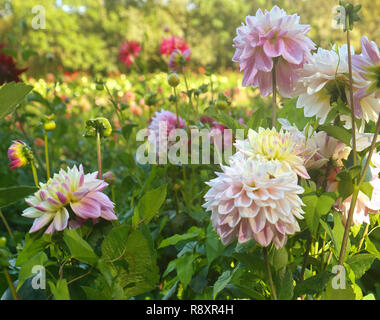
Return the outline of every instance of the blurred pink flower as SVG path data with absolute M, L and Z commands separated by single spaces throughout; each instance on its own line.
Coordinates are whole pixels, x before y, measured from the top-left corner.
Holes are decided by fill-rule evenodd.
M 8 150 L 8 157 L 10 161 L 9 165 L 11 170 L 14 170 L 23 167 L 27 165 L 29 161 L 28 159 L 28 155 L 29 149 L 25 142 L 21 141 L 22 140 L 17 140 L 12 143 Z
M 218 177 L 206 183 L 211 187 L 204 197 L 207 202 L 202 206 L 212 212 L 211 220 L 223 243 L 227 245 L 237 237 L 239 242 L 243 243 L 253 238 L 264 248 L 273 242 L 277 249 L 284 246 L 288 236 L 300 230 L 297 219 L 303 219 L 302 201 L 298 195 L 303 193 L 303 188 L 297 185 L 297 175 L 290 170 L 284 171 L 281 163 L 277 161 L 266 161 L 254 160 L 235 156 L 230 162 L 230 166 L 221 166 L 223 172 L 216 172 Z
M 188 49 L 183 52 L 177 49 L 170 54 L 169 61 L 168 65 L 170 70 L 176 72 L 180 72 L 185 66 L 187 61 L 189 61 L 191 53 L 190 49 Z
M 37 231 L 49 224 L 45 232 L 51 234 L 55 231 L 61 231 L 67 227 L 70 219 L 69 210 L 76 216 L 83 220 L 94 219 L 101 217 L 107 220 L 116 220 L 117 218 L 114 212 L 114 205 L 110 200 L 102 191 L 109 185 L 102 180 L 96 178 L 98 173 L 84 174 L 82 164 L 79 169 L 75 166 L 66 170 L 61 169 L 59 173 L 54 175 L 46 184 L 40 183 L 40 189 L 33 195 L 27 198 L 26 201 L 29 207 L 23 211 L 23 216 L 35 219 L 31 229 L 30 233 Z
M 139 43 L 135 41 L 125 41 L 121 46 L 119 50 L 119 60 L 123 63 L 128 67 L 130 67 L 134 61 L 136 57 L 138 57 L 141 50 L 141 47 Z
M 169 57 L 173 51 L 177 49 L 181 51 L 182 52 L 184 52 L 190 48 L 184 39 L 180 37 L 172 35 L 172 36 L 164 38 L 163 38 L 160 46 L 160 50 L 159 50 L 161 55 L 165 55 Z
M 240 64 L 241 71 L 244 71 L 243 86 L 248 86 L 259 87 L 263 97 L 268 96 L 272 91 L 272 70 L 274 65 L 273 58 L 278 58 L 276 69 L 277 88 L 282 96 L 290 97 L 294 87 L 297 77 L 295 70 L 301 67 L 310 51 L 315 48 L 314 44 L 306 35 L 310 29 L 309 25 L 299 24 L 300 17 L 296 14 L 291 15 L 287 15 L 285 11 L 276 6 L 270 10 L 263 13 L 261 9 L 257 11 L 255 16 L 250 16 L 246 17 L 246 23 L 237 29 L 237 36 L 234 40 L 234 45 L 236 51 L 232 60 Z

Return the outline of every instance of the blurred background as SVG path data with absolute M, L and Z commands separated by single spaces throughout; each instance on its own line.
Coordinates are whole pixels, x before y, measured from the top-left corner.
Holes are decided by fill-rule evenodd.
M 0 0 L 0 44 L 5 42 L 4 52 L 14 57 L 21 67 L 29 67 L 25 75 L 37 77 L 63 70 L 68 72 L 85 71 L 94 74 L 105 74 L 130 71 L 119 59 L 120 46 L 126 41 L 137 41 L 141 46 L 141 50 L 134 66 L 138 70 L 143 70 L 151 72 L 158 70 L 167 71 L 167 64 L 160 51 L 161 40 L 174 35 L 183 39 L 191 49 L 192 63 L 198 67 L 210 67 L 219 72 L 235 66 L 231 60 L 234 50 L 232 45 L 236 29 L 248 14 L 254 15 L 258 8 L 269 9 L 275 4 L 286 9 L 288 13 L 298 13 L 301 17 L 301 23 L 310 24 L 312 29 L 309 34 L 318 45 L 328 48 L 335 42 L 343 43 L 344 32 L 331 26 L 335 15 L 334 8 L 339 1 L 325 0 L 167 0 L 42 0 L 35 1 L 15 0 Z M 380 0 L 363 0 L 353 2 L 362 4 L 361 17 L 365 16 L 365 20 L 358 24 L 352 35 L 355 48 L 360 49 L 360 35 L 367 35 L 370 39 L 378 41 L 380 34 Z M 43 6 L 46 17 L 46 29 L 36 30 L 32 26 L 32 21 L 39 12 L 35 6 Z

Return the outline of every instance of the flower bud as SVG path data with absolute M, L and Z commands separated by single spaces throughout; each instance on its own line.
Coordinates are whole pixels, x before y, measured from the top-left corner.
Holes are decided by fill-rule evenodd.
M 170 86 L 174 88 L 178 86 L 180 82 L 180 79 L 177 73 L 170 73 L 168 77 L 168 82 Z
M 110 185 L 114 184 L 116 179 L 116 178 L 113 172 L 110 171 L 103 174 L 103 180 L 109 184 Z
M 219 109 L 227 109 L 228 107 L 228 103 L 224 100 L 217 100 L 215 105 L 217 105 L 215 106 Z
M 26 166 L 29 162 L 34 160 L 33 152 L 32 151 L 23 141 L 19 140 L 18 140 L 12 143 L 8 150 L 8 157 L 10 161 L 9 165 L 11 169 L 12 170 Z
M 6 245 L 7 239 L 4 237 L 0 237 L 0 248 L 4 248 Z
M 55 129 L 56 128 L 56 124 L 54 120 L 50 120 L 50 121 L 45 122 L 43 125 L 44 130 L 47 131 L 51 131 Z
M 103 117 L 97 117 L 99 118 L 90 119 L 86 121 L 86 128 L 85 137 L 95 137 L 98 131 L 100 135 L 102 137 L 107 137 L 111 135 L 112 133 L 112 127 L 108 119 L 107 119 Z

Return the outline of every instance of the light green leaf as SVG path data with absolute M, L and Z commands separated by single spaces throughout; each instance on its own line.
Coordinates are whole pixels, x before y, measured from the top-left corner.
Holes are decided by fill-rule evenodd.
M 215 282 L 213 290 L 213 295 L 214 299 L 216 298 L 217 294 L 223 290 L 231 280 L 233 275 L 234 274 L 230 272 L 232 271 L 226 271 L 221 274 L 216 282 Z
M 187 286 L 190 282 L 194 273 L 194 269 L 193 262 L 196 258 L 197 256 L 194 254 L 186 254 L 177 259 L 176 260 L 176 268 L 178 276 L 178 277 L 186 289 Z
M 66 279 L 62 279 L 58 280 L 56 285 L 54 285 L 54 283 L 50 281 L 49 280 L 49 285 L 52 293 L 56 301 L 57 300 L 70 300 L 70 296 Z
M 19 281 L 17 288 L 18 290 L 26 280 L 33 275 L 32 271 L 35 266 L 44 266 L 48 259 L 47 255 L 43 252 L 40 252 L 28 260 L 25 264 L 23 264 L 20 270 L 18 279 Z
M 14 111 L 17 106 L 34 87 L 27 85 L 23 83 L 19 83 L 11 82 L 12 83 L 7 83 L 0 88 L 0 119 L 2 119 L 10 113 Z
M 366 271 L 370 269 L 376 257 L 372 254 L 358 254 L 348 258 L 346 262 L 354 272 L 356 280 L 360 279 L 365 273 Z
M 64 232 L 64 238 L 63 236 L 64 241 L 69 248 L 72 257 L 82 262 L 86 263 L 90 265 L 95 265 L 99 258 L 95 253 L 89 244 L 81 237 L 76 229 L 67 230 L 67 228 Z
M 178 242 L 194 238 L 200 235 L 201 231 L 201 229 L 196 227 L 191 227 L 188 231 L 187 233 L 180 235 L 177 234 L 171 237 L 164 239 L 160 244 L 158 248 L 163 248 L 168 246 L 177 244 Z

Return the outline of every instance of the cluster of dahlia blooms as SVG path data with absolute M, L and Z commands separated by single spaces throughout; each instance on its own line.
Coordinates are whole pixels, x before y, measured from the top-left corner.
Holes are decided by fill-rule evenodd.
M 141 49 L 141 47 L 139 43 L 135 41 L 127 41 L 123 43 L 122 44 L 119 50 L 119 60 L 123 63 L 128 67 L 130 67 L 134 61 L 136 57 L 138 57 L 140 53 Z
M 276 6 L 269 11 L 264 12 L 260 9 L 257 11 L 255 16 L 246 16 L 246 23 L 237 29 L 237 35 L 234 41 L 234 46 L 236 51 L 232 61 L 240 63 L 240 69 L 244 71 L 243 86 L 252 86 L 260 88 L 262 96 L 268 96 L 272 91 L 272 73 L 275 67 L 277 88 L 281 95 L 285 97 L 291 97 L 295 83 L 298 79 L 297 70 L 301 68 L 306 61 L 310 51 L 315 48 L 314 44 L 306 35 L 309 31 L 311 27 L 299 23 L 300 18 L 297 14 L 287 15 L 285 11 Z
M 1 85 L 7 82 L 19 82 L 20 80 L 19 76 L 24 72 L 28 69 L 26 68 L 21 69 L 17 68 L 16 63 L 12 57 L 3 52 L 0 52 L 0 85 Z M 4 49 L 5 44 L 3 43 L 4 44 L 0 44 L 0 50 Z
M 29 207 L 23 211 L 23 216 L 35 219 L 30 232 L 35 232 L 47 226 L 45 233 L 53 234 L 56 231 L 61 231 L 67 227 L 74 228 L 79 226 L 89 219 L 95 221 L 100 217 L 106 220 L 116 220 L 117 218 L 114 212 L 114 205 L 108 197 L 102 191 L 109 185 L 105 182 L 97 178 L 97 172 L 85 174 L 81 164 L 79 169 L 75 166 L 66 170 L 61 169 L 58 174 L 55 174 L 46 184 L 40 183 L 40 189 L 33 195 L 27 198 L 26 201 Z

